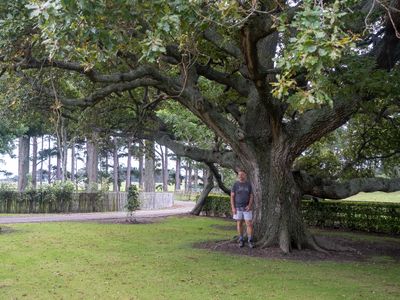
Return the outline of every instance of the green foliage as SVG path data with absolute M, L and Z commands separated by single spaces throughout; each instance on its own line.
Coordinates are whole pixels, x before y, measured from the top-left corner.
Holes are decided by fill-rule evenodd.
M 351 201 L 328 201 L 324 200 L 319 202 L 313 201 L 302 201 L 301 211 L 305 222 L 312 226 L 345 228 L 370 232 L 376 232 L 396 234 L 400 234 L 400 203 L 357 202 Z M 214 216 L 231 217 L 230 199 L 228 196 L 210 195 L 206 200 L 202 213 L 208 216 Z
M 71 207 L 73 200 L 74 184 L 71 182 L 56 182 L 53 184 L 44 186 L 36 190 L 29 187 L 25 192 L 20 193 L 13 187 L 5 185 L 0 185 L 0 211 L 6 213 L 39 213 L 62 212 L 69 212 L 73 208 Z
M 396 203 L 360 202 L 352 202 L 348 201 L 344 202 L 330 201 L 303 201 L 301 209 L 304 219 L 309 225 L 321 227 L 329 227 L 342 228 L 372 232 L 376 232 L 396 234 L 400 234 L 400 204 Z
M 163 108 L 157 111 L 157 116 L 161 118 L 171 129 L 177 138 L 186 142 L 191 145 L 196 145 L 200 147 L 207 148 L 211 147 L 210 142 L 214 137 L 213 132 L 203 124 L 200 120 L 184 107 L 177 103 L 172 102 L 168 102 Z
M 301 111 L 323 104 L 333 105 L 331 97 L 324 88 L 324 73 L 328 68 L 332 68 L 343 55 L 347 51 L 355 46 L 356 37 L 343 30 L 342 25 L 342 18 L 347 15 L 346 8 L 346 1 L 335 0 L 332 5 L 319 3 L 312 0 L 303 1 L 302 8 L 295 16 L 291 22 L 287 25 L 287 15 L 283 14 L 277 20 L 278 31 L 282 33 L 287 41 L 283 48 L 283 54 L 276 59 L 277 67 L 282 68 L 282 74 L 277 75 L 277 82 L 271 84 L 274 88 L 272 92 L 275 97 L 286 100 L 295 108 Z M 307 87 L 302 87 L 298 86 L 295 77 L 303 68 L 308 71 L 307 79 L 309 83 Z M 296 32 L 295 36 L 292 32 Z
M 134 212 L 140 208 L 139 191 L 137 186 L 135 185 L 130 185 L 128 191 L 128 198 L 127 203 L 125 207 L 127 210 L 131 218 L 133 217 Z
M 210 216 L 232 217 L 232 212 L 230 204 L 230 197 L 225 195 L 209 195 L 206 199 L 205 204 L 202 211 L 205 215 Z

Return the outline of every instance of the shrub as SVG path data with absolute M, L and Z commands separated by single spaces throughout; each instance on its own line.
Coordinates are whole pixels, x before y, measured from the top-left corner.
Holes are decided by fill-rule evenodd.
M 57 182 L 52 185 L 47 185 L 35 190 L 31 186 L 24 192 L 20 193 L 10 186 L 2 185 L 0 187 L 0 212 L 11 213 L 36 213 L 63 212 L 67 212 L 70 210 L 70 206 L 73 199 L 74 186 L 72 182 Z
M 326 200 L 317 202 L 315 201 L 303 200 L 301 207 L 301 212 L 306 223 L 312 226 L 342 228 L 365 231 L 396 234 L 400 234 L 400 204 L 396 203 L 365 202 L 335 201 L 330 201 Z M 231 217 L 230 198 L 224 195 L 210 195 L 206 200 L 204 207 L 202 211 L 206 216 L 214 216 Z
M 341 202 L 325 200 L 320 202 L 310 201 L 302 201 L 302 206 L 301 210 L 305 220 L 309 225 L 323 227 L 328 227 L 345 228 L 364 231 L 400 234 L 400 204 L 394 203 L 366 202 L 343 201 Z
M 205 204 L 202 211 L 205 215 L 210 216 L 232 217 L 232 214 L 230 204 L 230 200 L 229 196 L 223 195 L 217 195 L 213 194 L 215 195 L 209 195 L 206 200 Z
M 134 212 L 140 208 L 140 204 L 138 187 L 135 185 L 131 185 L 128 190 L 128 196 L 127 203 L 125 207 L 128 211 L 128 217 L 129 217 L 131 221 L 135 221 L 134 214 Z

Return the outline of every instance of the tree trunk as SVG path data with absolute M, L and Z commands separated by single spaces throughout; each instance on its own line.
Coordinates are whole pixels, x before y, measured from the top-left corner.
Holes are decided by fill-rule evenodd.
M 192 170 L 193 172 L 192 165 L 192 161 L 189 160 L 188 167 L 188 191 L 191 192 L 192 192 L 193 183 L 192 180 Z
M 105 159 L 105 173 L 108 178 L 109 175 L 109 162 L 108 153 L 106 150 Z
M 38 148 L 37 137 L 33 137 L 32 157 L 32 185 L 33 189 L 36 189 L 37 187 L 37 162 Z
M 144 151 L 143 150 L 143 146 L 142 142 L 139 142 L 139 154 L 138 158 L 139 164 L 139 179 L 138 177 L 139 183 L 139 187 L 143 189 L 144 187 L 143 178 L 144 180 L 144 169 L 143 156 Z
M 119 190 L 119 168 L 118 149 L 118 145 L 117 140 L 114 136 L 114 140 L 113 159 L 113 190 L 114 192 L 118 192 Z
M 199 172 L 197 171 L 199 171 L 197 167 L 195 167 L 194 170 L 194 188 L 197 193 L 198 184 Z
M 28 182 L 27 176 L 29 172 L 29 158 L 30 142 L 30 137 L 25 135 L 19 138 L 19 142 L 18 169 L 18 191 L 22 192 L 23 191 L 25 190 Z
M 43 173 L 44 157 L 43 153 L 44 151 L 44 137 L 42 134 L 41 139 L 41 153 L 40 170 L 40 186 L 42 186 L 43 180 Z
M 145 167 L 145 173 L 144 188 L 145 192 L 154 192 L 155 190 L 155 174 L 154 155 L 155 157 L 154 150 L 154 142 L 146 141 L 146 146 Z
M 57 143 L 57 158 L 56 175 L 56 180 L 61 180 L 61 164 L 62 158 L 61 151 L 62 151 L 59 143 Z
M 181 170 L 181 158 L 178 156 L 176 156 L 176 160 L 175 175 L 175 191 L 180 191 L 181 187 L 180 168 Z
M 51 158 L 51 135 L 49 135 L 48 138 L 48 154 L 49 152 L 48 157 L 48 184 L 51 184 L 51 175 L 52 171 Z
M 75 145 L 74 141 L 72 141 L 71 150 L 71 181 L 74 182 L 75 180 Z
M 255 202 L 253 219 L 254 223 L 254 235 L 259 246 L 264 247 L 279 246 L 284 253 L 290 252 L 293 248 L 297 249 L 310 248 L 323 251 L 316 243 L 314 239 L 307 229 L 299 212 L 300 201 L 302 194 L 294 179 L 291 167 L 291 163 L 285 156 L 286 151 L 280 147 L 271 147 L 270 152 L 265 148 L 256 155 L 255 159 L 248 160 L 248 154 L 242 161 L 252 184 Z
M 191 214 L 195 215 L 199 215 L 201 212 L 205 204 L 206 199 L 209 193 L 210 193 L 214 186 L 213 176 L 212 172 L 208 172 L 207 183 L 204 187 L 204 188 L 196 204 L 196 205 L 191 212 Z
M 207 184 L 208 171 L 209 173 L 210 171 L 205 168 L 203 170 L 203 175 L 202 179 L 204 188 Z
M 162 162 L 162 171 L 163 177 L 162 175 L 163 181 L 163 190 L 164 192 L 168 192 L 168 174 L 169 176 L 168 167 L 168 149 L 169 148 L 165 147 L 165 151 L 163 153 Z M 161 148 L 163 147 L 161 146 L 160 146 Z
M 98 150 L 97 145 L 95 141 L 95 136 L 92 137 L 93 140 L 89 139 L 87 139 L 87 158 L 86 165 L 87 177 L 88 181 L 87 188 L 88 191 L 97 190 L 98 188 L 97 182 L 98 172 Z
M 68 153 L 67 134 L 66 128 L 64 125 L 64 120 L 62 123 L 62 161 L 61 180 L 64 182 L 66 180 L 67 176 L 67 165 Z
M 131 147 L 132 143 L 130 139 L 128 140 L 127 151 L 128 151 L 127 156 L 127 169 L 126 180 L 126 184 L 125 191 L 127 192 L 131 184 L 131 168 L 132 170 L 131 164 L 132 156 L 131 151 Z

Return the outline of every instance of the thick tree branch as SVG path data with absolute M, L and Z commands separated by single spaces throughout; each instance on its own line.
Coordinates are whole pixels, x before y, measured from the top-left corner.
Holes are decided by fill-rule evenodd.
M 218 48 L 222 50 L 228 54 L 240 60 L 243 60 L 242 52 L 238 46 L 231 42 L 227 42 L 219 33 L 212 28 L 209 28 L 204 31 L 203 35 L 205 39 L 209 41 L 213 44 Z
M 347 99 L 335 101 L 332 108 L 327 105 L 319 109 L 314 109 L 306 112 L 296 120 L 293 121 L 287 126 L 292 146 L 293 159 L 299 155 L 312 144 L 328 133 L 334 130 L 347 122 L 352 115 L 358 110 L 360 99 L 354 98 L 353 101 Z
M 400 190 L 400 178 L 391 179 L 377 178 L 358 178 L 343 182 L 332 181 L 310 176 L 304 173 L 301 173 L 301 178 L 298 182 L 304 194 L 307 194 L 315 197 L 333 199 L 343 199 L 361 192 L 374 192 L 378 191 L 387 192 L 394 192 Z M 297 175 L 297 180 L 300 178 Z
M 84 98 L 74 99 L 64 97 L 55 91 L 48 88 L 40 84 L 36 81 L 29 77 L 25 75 L 20 75 L 31 84 L 34 89 L 40 93 L 44 94 L 48 97 L 54 98 L 59 100 L 63 105 L 70 106 L 78 106 L 85 107 L 93 105 L 114 93 L 122 92 L 145 86 L 155 86 L 160 83 L 156 80 L 149 78 L 143 78 L 134 80 L 129 82 L 125 82 L 113 84 L 108 85 L 103 88 L 97 90 L 88 96 Z
M 139 137 L 142 138 L 156 141 L 159 144 L 165 146 L 173 151 L 176 155 L 190 158 L 196 161 L 206 163 L 216 163 L 224 167 L 233 169 L 237 167 L 238 160 L 236 156 L 233 152 L 227 151 L 221 152 L 219 151 L 207 150 L 183 144 L 171 138 L 170 134 L 163 132 L 156 132 L 153 134 L 139 134 Z
M 127 81 L 131 81 L 137 79 L 152 75 L 155 76 L 157 72 L 153 67 L 146 65 L 142 65 L 129 72 L 123 72 L 105 75 L 100 73 L 94 69 L 87 69 L 82 65 L 78 63 L 74 62 L 68 62 L 44 59 L 45 60 L 37 60 L 33 58 L 28 59 L 30 60 L 24 59 L 19 61 L 14 67 L 16 69 L 40 69 L 52 67 L 69 71 L 73 71 L 78 73 L 84 75 L 94 82 L 113 83 L 118 83 Z
M 198 74 L 203 76 L 208 79 L 228 86 L 232 88 L 238 92 L 241 96 L 247 97 L 250 90 L 251 82 L 238 75 L 223 73 L 218 71 L 214 69 L 209 66 L 199 65 L 201 64 L 196 64 L 196 69 Z
M 217 168 L 214 164 L 210 163 L 206 163 L 210 170 L 214 176 L 214 177 L 217 181 L 219 188 L 225 193 L 229 195 L 230 195 L 231 191 L 230 189 L 226 187 L 222 181 L 222 177 Z

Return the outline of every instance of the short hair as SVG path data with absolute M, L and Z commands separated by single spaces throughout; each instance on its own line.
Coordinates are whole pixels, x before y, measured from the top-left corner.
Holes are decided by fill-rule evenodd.
M 248 173 L 244 170 L 245 169 L 239 168 L 236 170 L 237 174 L 241 172 L 242 172 L 246 174 Z

